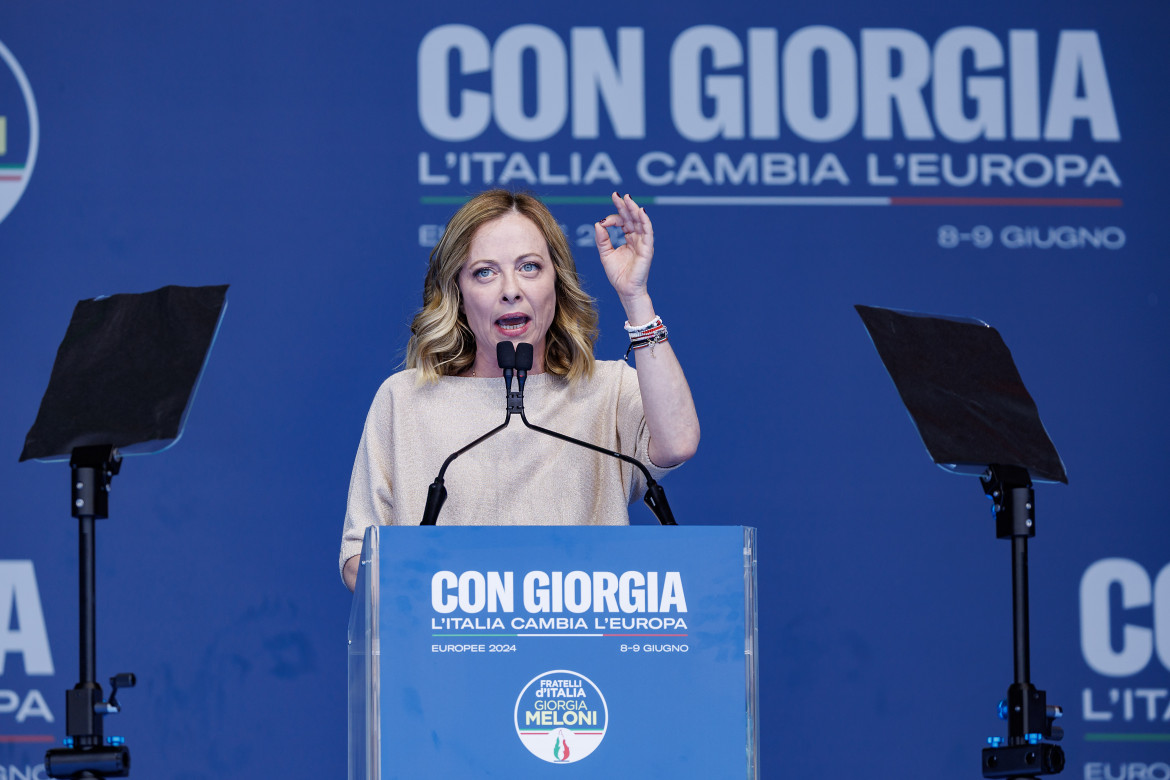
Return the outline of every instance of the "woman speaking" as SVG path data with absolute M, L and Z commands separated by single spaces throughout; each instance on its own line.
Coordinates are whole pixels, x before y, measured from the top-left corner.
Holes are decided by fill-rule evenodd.
M 592 355 L 598 317 L 592 300 L 582 289 L 566 237 L 543 203 L 529 195 L 494 189 L 474 197 L 455 214 L 431 254 L 423 290 L 423 306 L 412 322 L 405 370 L 388 378 L 377 392 L 365 424 L 352 472 L 340 556 L 342 576 L 349 589 L 354 589 L 365 528 L 374 525 L 415 525 L 421 520 L 429 486 L 447 456 L 500 423 L 505 401 L 495 345 L 503 341 L 531 343 L 535 353 L 525 392 L 526 413 L 534 423 L 643 461 L 655 479 L 695 454 L 699 439 L 699 425 L 690 389 L 646 288 L 655 244 L 647 213 L 629 197 L 611 196 L 616 211 L 593 226 L 602 265 L 625 310 L 636 371 L 622 361 L 596 361 Z M 628 525 L 628 506 L 645 493 L 644 479 L 637 469 L 616 459 L 516 426 L 510 426 L 452 462 L 444 478 L 449 492 L 439 523 L 446 525 Z M 616 248 L 609 238 L 608 227 L 620 227 L 626 241 Z

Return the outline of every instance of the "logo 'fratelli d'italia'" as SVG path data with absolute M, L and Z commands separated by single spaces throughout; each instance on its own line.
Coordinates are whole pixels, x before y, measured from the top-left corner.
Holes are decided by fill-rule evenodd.
M 29 82 L 16 59 L 0 41 L 0 58 L 6 67 L 0 67 L 0 223 L 4 220 L 20 199 L 32 174 L 36 158 L 39 138 L 39 126 L 35 102 Z
M 515 706 L 515 724 L 520 740 L 532 754 L 550 763 L 572 763 L 588 757 L 600 744 L 607 729 L 608 711 L 604 697 L 592 681 L 578 673 L 566 670 L 555 670 L 543 673 L 529 682 L 520 693 Z

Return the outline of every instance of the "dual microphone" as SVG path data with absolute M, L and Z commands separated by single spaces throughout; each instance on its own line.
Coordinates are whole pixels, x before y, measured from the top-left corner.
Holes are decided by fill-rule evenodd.
M 531 344 L 523 342 L 517 345 L 509 341 L 504 341 L 497 344 L 497 364 L 503 371 L 507 394 L 507 412 L 508 418 L 514 412 L 520 413 L 523 420 L 523 392 L 527 374 L 533 363 L 533 348 Z M 518 392 L 512 392 L 513 370 L 518 382 Z
M 534 353 L 532 345 L 528 343 L 513 344 L 509 341 L 504 341 L 497 344 L 497 365 L 506 372 L 514 369 L 525 373 L 532 368 Z
M 497 362 L 504 375 L 507 401 L 506 414 L 504 422 L 450 455 L 444 462 L 434 482 L 430 485 L 421 525 L 435 525 L 440 511 L 447 495 L 443 477 L 450 463 L 456 458 L 502 430 L 510 424 L 512 413 L 517 413 L 526 427 L 537 432 L 613 457 L 630 464 L 640 470 L 646 481 L 646 492 L 644 501 L 662 525 L 677 525 L 666 499 L 663 489 L 653 478 L 643 463 L 618 451 L 606 449 L 530 423 L 525 416 L 523 401 L 524 387 L 528 373 L 533 363 L 533 346 L 528 343 L 513 344 L 510 340 L 497 343 Z M 518 389 L 514 392 L 512 388 L 514 376 L 517 381 Z M 537 506 L 531 511 L 540 511 Z

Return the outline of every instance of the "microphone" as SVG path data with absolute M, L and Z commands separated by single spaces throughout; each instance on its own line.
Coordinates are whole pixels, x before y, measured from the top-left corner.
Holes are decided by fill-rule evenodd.
M 518 407 L 522 414 L 522 392 L 516 393 L 512 392 L 513 373 L 517 368 L 517 350 L 511 341 L 497 343 L 497 364 L 503 370 L 508 401 L 505 419 L 503 423 L 450 455 L 443 463 L 435 480 L 429 487 L 424 513 L 420 525 L 435 525 L 440 511 L 447 497 L 443 477 L 450 463 L 456 458 L 502 430 L 509 425 L 513 410 L 513 396 L 518 397 Z M 532 349 L 530 345 L 521 345 L 528 346 L 528 364 L 523 370 L 524 375 L 531 368 L 532 358 Z
M 509 411 L 519 413 L 523 417 L 523 396 L 527 373 L 533 365 L 533 346 L 528 343 L 520 342 L 515 348 L 515 362 L 517 374 L 518 392 L 514 393 L 509 392 Z
M 507 391 L 511 392 L 513 372 L 517 365 L 517 361 L 516 348 L 512 342 L 508 341 L 499 342 L 496 349 L 498 366 L 504 371 L 504 375 Z
M 504 372 L 508 378 L 507 411 L 509 415 L 514 412 L 523 414 L 523 392 L 528 370 L 532 368 L 533 358 L 533 352 L 531 344 L 523 343 L 516 345 L 509 341 L 498 343 L 497 348 L 498 357 L 506 351 L 510 367 L 515 368 L 518 385 L 518 392 L 512 392 L 510 371 Z
M 532 368 L 534 357 L 534 351 L 531 344 L 523 342 L 515 346 L 515 363 L 517 370 L 526 374 Z
M 523 405 L 523 394 L 527 371 L 531 369 L 533 361 L 533 346 L 527 343 L 521 343 L 515 346 L 515 361 L 518 383 L 518 393 L 509 393 L 509 416 L 513 410 L 518 412 L 524 425 L 530 429 L 591 450 L 617 458 L 638 468 L 646 479 L 646 490 L 644 501 L 662 525 L 677 525 L 666 499 L 663 489 L 652 477 L 647 468 L 638 460 L 623 453 L 598 446 L 530 423 L 525 416 Z M 514 409 L 512 399 L 513 395 L 518 397 Z

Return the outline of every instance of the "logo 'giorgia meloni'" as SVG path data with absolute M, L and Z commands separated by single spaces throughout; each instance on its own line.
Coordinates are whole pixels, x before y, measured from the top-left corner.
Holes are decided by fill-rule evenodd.
M 515 723 L 519 739 L 534 756 L 551 763 L 572 763 L 586 758 L 600 745 L 607 729 L 608 711 L 604 696 L 593 682 L 584 676 L 570 670 L 554 670 L 543 673 L 529 682 L 518 696 L 515 707 Z

